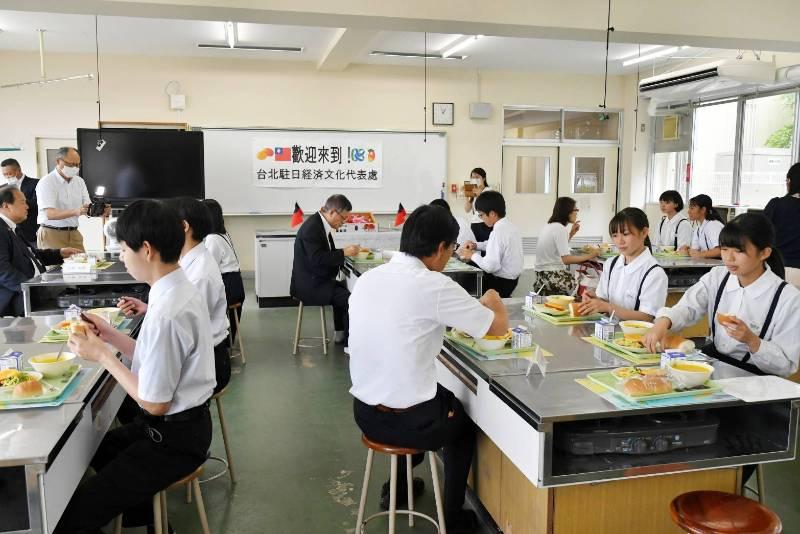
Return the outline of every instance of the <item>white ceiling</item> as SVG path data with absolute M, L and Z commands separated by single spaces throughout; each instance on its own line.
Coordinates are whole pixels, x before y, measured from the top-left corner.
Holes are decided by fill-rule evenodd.
M 101 54 L 132 54 L 228 58 L 232 57 L 311 62 L 319 63 L 337 35 L 337 28 L 269 25 L 244 23 L 238 24 L 239 45 L 302 47 L 302 53 L 279 53 L 262 51 L 203 49 L 197 47 L 198 43 L 225 44 L 224 22 L 101 16 L 99 20 L 99 45 Z M 483 69 L 540 70 L 595 74 L 604 72 L 605 43 L 487 36 L 472 43 L 455 54 L 469 56 L 464 60 L 429 60 L 429 65 L 456 68 Z M 45 52 L 68 53 L 95 53 L 95 21 L 93 16 L 81 15 L 0 11 L 0 50 L 38 50 L 37 28 L 45 29 Z M 381 31 L 352 58 L 353 63 L 389 65 L 420 65 L 423 60 L 416 58 L 380 57 L 368 55 L 371 50 L 422 53 L 424 49 L 424 33 Z M 689 48 L 679 51 L 681 58 L 656 60 L 642 65 L 643 75 L 651 74 L 653 67 L 677 66 L 688 57 L 734 57 L 736 51 Z M 638 53 L 638 45 L 611 43 L 609 74 L 636 73 L 636 66 L 622 67 L 621 57 Z M 437 53 L 454 36 L 441 34 L 428 34 L 428 52 Z M 642 53 L 646 52 L 648 46 L 642 46 Z

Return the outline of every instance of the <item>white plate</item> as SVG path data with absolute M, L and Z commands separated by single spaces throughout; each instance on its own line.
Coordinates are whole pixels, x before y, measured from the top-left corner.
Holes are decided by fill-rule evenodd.
M 24 373 L 33 377 L 37 381 L 41 381 L 43 377 L 42 373 L 34 371 L 21 371 Z M 0 391 L 10 391 L 14 389 L 18 384 L 13 384 L 15 385 L 0 387 Z

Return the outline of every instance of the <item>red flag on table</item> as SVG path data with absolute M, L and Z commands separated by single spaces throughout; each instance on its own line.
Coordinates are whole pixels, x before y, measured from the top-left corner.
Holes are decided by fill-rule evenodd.
M 400 202 L 399 206 L 395 219 L 394 225 L 396 226 L 400 226 L 401 225 L 405 222 L 406 218 L 406 211 Z
M 292 215 L 291 222 L 291 227 L 293 228 L 299 225 L 303 222 L 304 213 L 300 207 L 296 202 L 295 207 Z

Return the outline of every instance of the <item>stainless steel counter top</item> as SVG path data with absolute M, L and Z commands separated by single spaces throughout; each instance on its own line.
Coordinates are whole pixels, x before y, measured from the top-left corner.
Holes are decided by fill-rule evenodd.
M 447 274 L 460 273 L 475 273 L 473 274 L 484 273 L 481 269 L 468 264 L 453 258 L 448 261 L 448 263 L 442 272 Z M 364 274 L 366 272 L 387 262 L 374 262 L 370 263 L 364 262 L 356 262 L 349 258 L 345 258 L 345 264 L 358 275 Z
M 123 263 L 119 261 L 115 261 L 115 263 L 106 269 L 95 273 L 77 274 L 64 274 L 60 266 L 58 266 L 42 274 L 35 277 L 29 281 L 22 283 L 22 286 L 40 286 L 55 285 L 59 286 L 68 285 L 96 285 L 119 284 L 137 284 L 142 282 L 138 282 L 127 272 Z
M 693 258 L 689 257 L 685 258 L 667 259 L 656 257 L 657 262 L 665 269 L 676 268 L 711 268 L 724 265 L 721 259 L 701 258 Z

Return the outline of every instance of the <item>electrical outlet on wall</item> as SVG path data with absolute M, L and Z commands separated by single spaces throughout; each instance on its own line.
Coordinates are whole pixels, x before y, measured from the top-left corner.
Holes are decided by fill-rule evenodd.
M 644 123 L 643 122 L 640 126 L 640 130 L 643 134 L 646 130 L 646 124 Z

